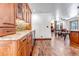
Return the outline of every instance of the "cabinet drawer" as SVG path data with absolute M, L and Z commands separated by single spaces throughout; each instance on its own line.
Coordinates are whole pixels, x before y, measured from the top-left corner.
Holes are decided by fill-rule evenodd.
M 0 28 L 0 36 L 9 35 L 9 34 L 13 34 L 17 31 L 16 30 L 15 28 Z

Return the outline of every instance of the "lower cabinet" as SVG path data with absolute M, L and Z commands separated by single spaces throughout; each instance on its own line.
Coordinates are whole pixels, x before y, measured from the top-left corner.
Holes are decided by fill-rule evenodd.
M 18 47 L 19 45 L 19 49 L 18 52 L 21 53 L 17 55 L 22 56 L 30 56 L 30 55 L 32 51 L 32 33 L 29 33 L 28 35 L 24 37 L 20 40 L 19 39 Z
M 71 31 L 70 34 L 70 45 L 74 47 L 79 47 L 79 31 Z
M 30 56 L 30 54 L 32 50 L 32 34 L 31 33 L 27 34 L 27 35 L 23 37 L 18 40 L 0 40 L 0 56 Z
M 0 56 L 16 56 L 17 54 L 17 41 L 4 40 L 0 40 Z
M 11 47 L 11 42 L 9 41 L 5 42 L 7 41 L 2 42 L 4 41 L 0 41 L 0 56 L 7 56 L 5 55 L 10 56 L 12 51 L 10 50 L 12 50 Z
M 26 48 L 27 50 L 26 49 L 27 53 L 27 56 L 31 55 L 32 49 L 32 34 L 28 34 L 27 39 L 27 43 Z

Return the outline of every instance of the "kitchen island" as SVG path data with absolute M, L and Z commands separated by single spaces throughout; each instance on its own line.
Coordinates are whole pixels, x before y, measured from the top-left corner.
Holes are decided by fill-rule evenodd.
M 71 31 L 70 34 L 70 45 L 74 47 L 79 47 L 79 31 Z
M 16 32 L 16 34 L 4 36 L 2 37 L 0 37 L 0 56 L 30 56 L 32 49 L 33 45 L 32 42 L 33 44 L 32 39 L 32 34 L 33 36 L 32 32 L 34 31 L 30 30 L 25 30 L 27 31 L 20 31 Z

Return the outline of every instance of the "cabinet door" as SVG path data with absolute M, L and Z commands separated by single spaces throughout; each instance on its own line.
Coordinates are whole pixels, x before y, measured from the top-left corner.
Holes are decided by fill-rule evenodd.
M 26 56 L 26 48 L 29 48 L 27 47 L 26 46 L 26 42 L 27 44 L 26 39 L 26 37 L 24 41 L 23 40 L 23 45 L 22 50 L 23 56 Z
M 12 42 L 6 41 L 0 41 L 0 56 L 12 56 L 11 43 Z
M 29 23 L 31 23 L 31 16 L 32 14 L 30 10 L 29 19 Z
M 28 4 L 26 4 L 26 10 L 27 10 L 26 12 L 27 16 L 26 14 L 27 19 L 26 17 L 27 20 L 27 23 L 31 23 L 31 9 L 30 9 Z
M 22 37 L 24 38 L 21 38 L 18 44 L 19 46 L 18 55 L 21 56 L 26 56 L 26 42 L 27 44 L 26 40 L 27 41 L 26 37 Z
M 16 5 L 14 4 L 10 4 L 10 17 L 9 21 L 10 19 L 9 23 L 10 23 L 15 26 L 15 25 L 16 13 L 15 14 L 16 10 Z
M 21 40 L 18 40 L 17 42 L 18 48 L 17 46 L 18 51 L 17 49 L 17 54 L 18 56 L 22 56 L 22 49 L 21 51 L 22 47 L 22 43 Z
M 27 11 L 27 23 L 29 23 L 29 13 Z
M 21 38 L 18 42 L 18 55 L 21 56 L 30 56 L 31 51 L 32 47 L 32 38 L 31 34 L 27 34 L 25 37 Z
M 32 34 L 30 32 L 29 41 L 29 48 L 31 54 L 32 51 Z
M 2 4 L 4 3 L 0 4 L 0 26 L 4 27 L 7 26 L 14 26 L 14 22 L 16 22 L 14 20 L 16 19 L 14 18 L 15 16 L 14 17 L 15 11 L 14 12 L 15 7 L 14 4 L 6 3 Z
M 77 32 L 71 32 L 70 34 L 70 38 L 71 42 L 78 43 L 79 43 L 78 34 Z
M 28 47 L 27 51 L 27 55 L 30 56 L 32 49 L 32 37 L 30 32 L 28 35 L 27 47 Z
M 4 26 L 5 21 L 7 24 L 9 21 L 9 9 L 8 11 L 9 7 L 8 4 L 0 4 L 0 26 Z
M 16 11 L 17 15 L 17 18 L 22 19 L 23 19 L 23 12 L 22 7 L 23 9 L 23 4 L 21 3 L 16 4 L 17 6 L 17 13 Z
M 27 46 L 26 43 L 26 39 L 24 43 L 23 41 L 24 45 L 23 46 L 23 56 L 26 56 L 26 49 L 27 51 L 26 46 Z
M 1 47 L 0 48 L 0 56 L 10 56 L 11 55 L 10 50 L 10 46 L 3 46 Z

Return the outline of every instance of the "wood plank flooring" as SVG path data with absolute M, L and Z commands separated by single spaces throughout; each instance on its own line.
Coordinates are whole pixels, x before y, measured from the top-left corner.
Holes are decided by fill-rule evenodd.
M 78 47 L 76 48 L 70 46 L 70 44 L 69 37 L 67 35 L 65 42 L 63 38 L 63 37 L 56 36 L 53 34 L 52 33 L 51 40 L 36 40 L 35 43 L 35 47 L 34 45 L 32 56 L 79 56 L 79 48 Z

